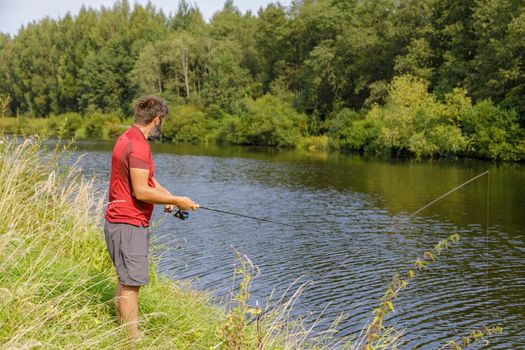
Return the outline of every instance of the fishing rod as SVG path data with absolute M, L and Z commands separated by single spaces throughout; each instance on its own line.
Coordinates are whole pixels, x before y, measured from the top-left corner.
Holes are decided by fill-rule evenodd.
M 198 208 L 200 209 L 220 213 L 239 217 L 251 219 L 256 221 L 260 225 L 262 221 L 278 225 L 294 228 L 294 229 L 308 231 L 320 234 L 327 234 L 321 231 L 306 227 L 277 221 L 244 214 L 213 208 L 202 206 Z M 185 220 L 189 218 L 189 212 L 181 210 L 179 210 L 173 215 L 177 218 L 181 220 Z

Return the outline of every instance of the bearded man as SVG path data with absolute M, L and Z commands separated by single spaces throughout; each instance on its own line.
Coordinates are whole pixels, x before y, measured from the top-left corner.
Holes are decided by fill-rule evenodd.
M 154 176 L 155 168 L 148 141 L 160 138 L 162 124 L 168 112 L 167 105 L 157 96 L 144 96 L 135 102 L 135 120 L 131 127 L 119 137 L 113 149 L 111 175 L 109 189 L 109 203 L 106 210 L 104 232 L 109 253 L 116 268 L 118 279 L 115 295 L 115 306 L 117 318 L 120 323 L 126 324 L 131 336 L 136 340 L 140 339 L 138 325 L 138 296 L 140 287 L 148 284 L 148 266 L 149 242 L 151 233 L 149 228 L 151 215 L 155 204 L 165 205 L 165 211 L 171 211 L 176 207 L 182 210 L 196 210 L 200 206 L 187 197 L 174 196 L 157 181 Z

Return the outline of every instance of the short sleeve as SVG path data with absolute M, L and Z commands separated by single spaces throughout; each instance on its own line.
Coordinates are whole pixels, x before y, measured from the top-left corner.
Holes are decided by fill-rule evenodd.
M 150 150 L 146 147 L 142 147 L 142 145 L 132 145 L 131 150 L 129 154 L 129 168 L 150 169 Z

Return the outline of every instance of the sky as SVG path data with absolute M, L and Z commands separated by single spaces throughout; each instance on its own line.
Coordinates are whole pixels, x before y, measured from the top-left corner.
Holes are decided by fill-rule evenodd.
M 98 8 L 101 6 L 111 6 L 116 0 L 0 0 L 0 32 L 7 33 L 15 35 L 21 26 L 48 16 L 56 19 L 63 16 L 69 11 L 71 14 L 76 15 L 84 3 L 87 7 Z M 187 2 L 197 5 L 207 20 L 218 10 L 222 8 L 225 0 L 190 0 Z M 251 9 L 255 14 L 260 7 L 276 1 L 270 0 L 234 0 L 235 5 L 243 12 Z M 162 8 L 166 14 L 174 12 L 179 1 L 177 0 L 151 0 L 152 4 L 157 8 Z M 135 2 L 142 4 L 146 4 L 148 0 L 127 0 L 132 4 Z M 289 5 L 292 0 L 278 0 L 282 5 Z

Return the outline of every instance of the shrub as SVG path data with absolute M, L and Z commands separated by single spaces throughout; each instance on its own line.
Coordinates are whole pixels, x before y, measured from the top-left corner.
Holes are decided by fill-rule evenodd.
M 121 122 L 120 118 L 116 116 L 112 115 L 98 113 L 94 113 L 87 117 L 85 123 L 85 135 L 86 137 L 102 139 L 108 138 L 110 135 L 113 136 L 118 132 L 116 131 Z
M 295 147 L 307 131 L 307 116 L 297 112 L 292 105 L 284 101 L 273 95 L 267 94 L 255 100 L 251 99 L 247 99 L 238 112 L 240 117 L 241 122 L 240 128 L 236 130 L 238 134 L 232 137 L 238 140 L 242 140 L 246 144 L 268 146 Z
M 77 131 L 83 126 L 84 120 L 81 115 L 77 113 L 72 112 L 63 114 L 49 118 L 48 126 L 51 132 L 57 135 L 68 137 L 78 136 Z
M 381 107 L 374 105 L 365 118 L 378 128 L 377 148 L 397 153 L 409 153 L 414 155 L 418 158 L 439 155 L 455 154 L 466 148 L 467 143 L 456 124 L 452 106 L 458 108 L 456 104 L 449 106 L 436 100 L 434 96 L 428 92 L 428 83 L 423 80 L 408 75 L 394 78 L 390 85 L 388 98 L 385 105 Z M 456 99 L 450 98 L 451 102 L 460 99 Z M 457 90 L 455 94 L 461 94 Z
M 167 138 L 174 141 L 181 142 L 195 143 L 204 142 L 211 142 L 217 140 L 218 130 L 216 121 L 210 118 L 200 109 L 191 105 L 185 105 L 175 108 L 168 116 L 163 128 L 163 135 Z
M 377 138 L 377 130 L 372 122 L 365 120 L 358 112 L 347 109 L 343 109 L 335 115 L 335 117 L 329 121 L 329 129 L 328 133 L 329 137 L 329 144 L 331 148 L 347 151 L 365 151 L 371 148 Z
M 220 123 L 220 129 L 218 137 L 218 141 L 231 144 L 244 144 L 248 143 L 246 138 L 243 132 L 243 123 L 240 117 L 228 114 L 226 114 L 222 119 Z
M 479 102 L 474 106 L 467 110 L 460 118 L 461 127 L 464 133 L 471 141 L 471 145 L 470 154 L 496 160 L 521 160 L 525 159 L 525 142 L 523 132 L 519 126 L 517 113 L 512 110 L 505 110 L 496 106 L 489 100 L 485 100 Z
M 321 135 L 317 136 L 308 136 L 301 139 L 298 144 L 297 147 L 305 150 L 312 151 L 328 151 L 329 149 L 329 145 L 328 136 L 326 135 Z

